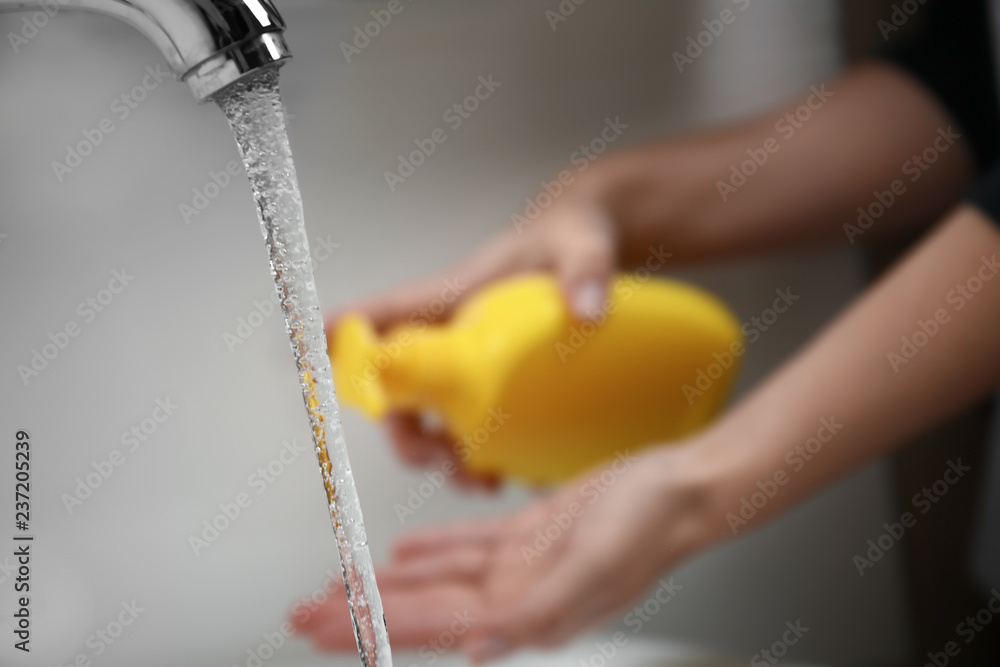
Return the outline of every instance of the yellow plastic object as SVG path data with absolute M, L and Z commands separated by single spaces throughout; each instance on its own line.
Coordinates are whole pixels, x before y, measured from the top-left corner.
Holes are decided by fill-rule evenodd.
M 380 339 L 364 317 L 349 314 L 331 335 L 330 346 L 340 400 L 377 420 L 391 409 L 436 413 L 455 440 L 459 458 L 471 469 L 537 484 L 564 480 L 628 450 L 683 437 L 705 425 L 719 410 L 732 387 L 743 350 L 739 323 L 720 301 L 698 288 L 672 280 L 618 275 L 610 286 L 604 314 L 591 323 L 573 319 L 552 276 L 530 274 L 494 283 L 465 302 L 446 325 L 430 325 L 420 322 L 401 325 Z

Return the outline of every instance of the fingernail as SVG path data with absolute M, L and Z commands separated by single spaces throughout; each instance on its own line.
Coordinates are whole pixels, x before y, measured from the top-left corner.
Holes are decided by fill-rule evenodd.
M 572 297 L 572 307 L 576 315 L 583 319 L 593 319 L 602 311 L 605 292 L 603 285 L 598 282 L 594 281 L 583 284 L 577 288 Z
M 474 662 L 479 663 L 494 661 L 510 653 L 511 649 L 509 642 L 499 636 L 491 635 L 474 641 L 468 649 L 470 656 Z

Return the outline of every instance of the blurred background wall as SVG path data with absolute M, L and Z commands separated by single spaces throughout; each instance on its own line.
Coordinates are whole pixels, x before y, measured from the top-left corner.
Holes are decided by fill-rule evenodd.
M 122 119 L 113 105 L 162 61 L 156 51 L 132 30 L 111 20 L 61 13 L 17 52 L 0 42 L 0 321 L 0 434 L 9 440 L 18 428 L 30 430 L 35 448 L 35 651 L 28 660 L 0 644 L 0 664 L 64 665 L 88 649 L 86 637 L 116 617 L 122 603 L 135 600 L 145 611 L 95 665 L 246 664 L 246 651 L 279 626 L 292 603 L 315 590 L 337 562 L 314 456 L 307 449 L 261 487 L 252 475 L 278 460 L 285 442 L 308 443 L 309 434 L 282 322 L 267 306 L 273 289 L 243 170 L 195 215 L 181 213 L 238 156 L 223 117 L 215 108 L 195 106 L 185 86 L 164 81 Z M 341 0 L 282 0 L 295 60 L 282 75 L 322 299 L 331 308 L 442 267 L 505 226 L 546 178 L 615 116 L 629 125 L 615 148 L 756 113 L 799 95 L 841 66 L 837 5 L 830 0 L 754 0 L 710 47 L 681 73 L 671 57 L 731 0 L 642 3 L 589 0 L 553 30 L 544 14 L 558 2 L 404 0 L 405 10 L 348 64 L 340 46 L 385 3 Z M 683 590 L 644 632 L 651 637 L 694 644 L 744 659 L 770 644 L 796 618 L 812 629 L 787 659 L 846 664 L 886 664 L 900 659 L 906 639 L 899 565 L 892 551 L 861 579 L 851 560 L 896 512 L 881 463 L 845 480 L 765 529 L 702 556 L 674 573 Z M 802 299 L 750 348 L 740 391 L 755 383 L 844 305 L 861 286 L 859 262 L 852 253 L 836 249 L 673 271 L 719 292 L 744 319 L 769 307 L 776 289 L 789 288 Z M 514 508 L 529 496 L 514 488 L 497 498 L 471 498 L 443 488 L 402 526 L 394 509 L 425 476 L 398 464 L 379 429 L 348 413 L 346 427 L 374 556 L 385 559 L 393 538 L 406 528 Z M 440 123 L 443 111 L 472 92 L 482 74 L 502 84 L 407 181 L 390 193 L 382 174 Z M 107 117 L 116 127 L 61 183 L 50 165 Z M 23 382 L 16 369 L 72 321 L 82 330 L 38 376 Z M 197 556 L 188 541 L 242 492 L 253 499 L 231 526 Z M 267 664 L 356 664 L 356 656 L 319 657 L 297 642 L 283 648 Z M 122 270 L 135 278 L 89 321 L 77 309 Z M 79 505 L 64 500 L 118 448 L 125 460 Z M 158 400 L 178 406 L 130 452 L 121 435 L 152 416 Z M 0 17 L 0 34 L 21 30 L 20 16 Z M 259 323 L 244 341 L 237 329 L 241 317 Z M 0 475 L 0 497 L 12 496 L 10 475 Z M 399 664 L 426 664 L 413 656 L 400 656 Z M 5 617 L 10 581 L 2 581 Z

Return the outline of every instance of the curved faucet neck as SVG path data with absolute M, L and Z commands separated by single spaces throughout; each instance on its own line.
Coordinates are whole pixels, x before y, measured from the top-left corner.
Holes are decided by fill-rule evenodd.
M 46 0 L 43 7 L 37 0 L 0 0 L 0 12 L 25 11 L 42 11 L 50 5 L 52 10 L 83 10 L 115 17 L 137 28 L 157 47 L 180 80 L 186 80 L 199 103 L 208 100 L 225 87 L 259 70 L 283 64 L 292 57 L 283 36 L 286 24 L 271 0 Z

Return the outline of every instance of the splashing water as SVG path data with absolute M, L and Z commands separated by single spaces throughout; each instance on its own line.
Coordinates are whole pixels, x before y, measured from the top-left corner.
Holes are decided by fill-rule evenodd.
M 302 202 L 285 123 L 285 116 L 279 93 L 277 69 L 270 69 L 224 90 L 216 99 L 233 129 L 257 203 L 259 217 L 296 362 L 340 555 L 343 575 L 363 667 L 392 667 L 391 655 L 382 607 L 364 528 L 360 504 L 350 466 L 337 403 L 304 222 Z

